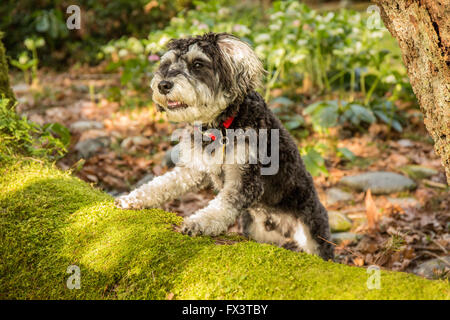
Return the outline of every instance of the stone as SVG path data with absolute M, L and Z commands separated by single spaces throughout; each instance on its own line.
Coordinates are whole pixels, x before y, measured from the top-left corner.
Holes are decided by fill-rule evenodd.
M 414 147 L 414 144 L 411 140 L 407 139 L 401 139 L 396 142 L 402 147 L 408 148 L 413 147 Z
M 81 93 L 88 93 L 89 91 L 89 86 L 85 84 L 75 84 L 71 87 L 76 91 L 77 91 Z
M 341 189 L 337 188 L 331 188 L 326 191 L 326 195 L 327 203 L 328 205 L 332 205 L 340 202 L 344 202 L 349 201 L 353 199 L 353 195 Z
M 96 153 L 102 148 L 105 148 L 109 146 L 111 142 L 109 137 L 101 137 L 97 138 L 80 141 L 75 145 L 75 149 L 78 153 L 81 158 L 87 159 L 91 157 Z
M 400 207 L 404 209 L 411 208 L 420 208 L 421 206 L 420 202 L 416 199 L 412 197 L 401 198 L 397 198 L 387 197 L 388 201 L 392 204 L 399 205 Z
M 105 126 L 101 123 L 96 121 L 85 120 L 81 120 L 73 123 L 70 125 L 70 130 L 74 132 L 82 132 L 94 129 L 103 129 L 104 127 Z
M 30 86 L 28 84 L 24 83 L 20 83 L 13 86 L 12 85 L 12 90 L 13 90 L 15 94 L 22 94 L 28 92 L 30 90 Z
M 140 136 L 133 136 L 131 137 L 127 137 L 123 140 L 121 144 L 121 148 L 127 150 L 133 150 L 133 147 L 143 147 L 151 144 L 151 140 L 147 138 Z
M 153 174 L 149 173 L 143 176 L 145 177 L 142 178 L 136 183 L 135 188 L 138 188 L 145 184 L 146 184 L 152 180 L 153 180 L 154 176 Z
M 339 183 L 344 186 L 351 188 L 357 191 L 367 191 L 369 188 L 373 194 L 388 194 L 410 190 L 414 189 L 416 186 L 415 182 L 409 178 L 396 173 L 390 172 L 376 171 L 378 172 L 372 172 L 360 174 L 352 176 L 343 177 Z
M 179 160 L 179 143 L 172 148 L 168 150 L 167 151 L 165 155 L 163 161 L 162 159 L 162 164 L 163 166 L 167 166 L 169 168 L 173 168 Z
M 402 168 L 402 169 L 407 175 L 413 179 L 426 179 L 438 174 L 438 171 L 432 168 L 427 167 L 418 165 L 410 165 Z
M 128 194 L 126 193 L 115 190 L 110 190 L 112 191 L 106 191 L 108 194 L 116 198 L 117 197 L 118 197 Z
M 435 279 L 444 274 L 446 270 L 450 270 L 450 256 L 447 256 L 440 259 L 436 258 L 425 262 L 418 265 L 413 271 L 417 275 L 432 279 Z
M 331 231 L 334 232 L 341 232 L 350 230 L 352 226 L 352 221 L 345 215 L 337 211 L 328 211 L 329 222 Z
M 341 232 L 337 233 L 332 233 L 331 238 L 334 243 L 338 244 L 344 241 L 348 241 L 353 242 L 359 240 L 361 237 L 361 235 L 349 232 Z

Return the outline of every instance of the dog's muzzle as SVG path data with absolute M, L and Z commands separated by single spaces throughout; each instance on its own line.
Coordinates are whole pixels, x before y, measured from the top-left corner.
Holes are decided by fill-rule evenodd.
M 158 89 L 161 94 L 166 95 L 170 92 L 174 85 L 174 83 L 170 81 L 162 80 L 158 85 Z

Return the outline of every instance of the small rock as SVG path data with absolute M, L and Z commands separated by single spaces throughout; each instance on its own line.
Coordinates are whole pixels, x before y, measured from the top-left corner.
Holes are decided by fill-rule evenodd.
M 367 191 L 369 188 L 373 194 L 389 194 L 414 189 L 416 186 L 415 182 L 409 178 L 399 174 L 391 172 L 372 172 L 360 174 L 359 175 L 343 177 L 340 181 L 340 184 L 351 188 L 358 191 Z
M 138 188 L 147 183 L 151 181 L 152 179 L 153 181 L 154 175 L 150 173 L 147 174 L 136 183 L 135 188 Z
M 103 129 L 104 127 L 105 126 L 101 123 L 96 121 L 91 121 L 88 120 L 84 121 L 79 121 L 75 122 L 70 125 L 70 129 L 71 131 L 82 132 L 93 129 Z
M 352 226 L 352 222 L 348 217 L 341 213 L 337 211 L 328 211 L 329 222 L 331 231 L 334 232 L 339 232 L 348 231 Z
M 388 201 L 393 204 L 398 205 L 402 208 L 404 209 L 409 208 L 420 208 L 421 206 L 420 202 L 416 199 L 412 197 L 400 198 L 395 198 L 387 197 Z
M 18 96 L 17 101 L 19 105 L 24 105 L 28 103 L 29 101 L 31 105 L 32 104 L 34 104 L 30 101 L 32 100 L 30 99 L 26 96 L 21 96 L 23 97 L 19 97 Z
M 17 94 L 26 93 L 28 90 L 29 92 L 30 86 L 28 84 L 24 83 L 20 83 L 18 84 L 13 86 L 12 89 L 16 95 Z
M 414 147 L 414 143 L 411 140 L 407 139 L 401 139 L 396 142 L 402 147 L 408 148 L 410 147 Z
M 174 167 L 179 160 L 179 148 L 180 150 L 179 143 L 172 148 L 168 150 L 167 151 L 162 162 L 162 165 L 167 167 L 170 168 Z
M 35 113 L 33 114 L 32 114 L 27 118 L 32 122 L 34 122 L 42 126 L 45 124 L 45 120 L 43 116 L 39 114 Z
M 361 237 L 361 235 L 349 232 L 341 232 L 337 233 L 332 233 L 331 237 L 333 242 L 334 242 L 337 244 L 341 243 L 343 241 L 348 241 L 353 242 L 360 239 Z
M 435 175 L 438 174 L 438 171 L 432 168 L 427 167 L 418 165 L 410 165 L 402 168 L 402 169 L 407 175 L 413 179 L 425 179 Z
M 345 202 L 353 199 L 353 195 L 338 188 L 329 188 L 326 193 L 327 199 L 327 203 L 328 205 L 332 205 L 339 202 Z
M 86 177 L 89 181 L 96 183 L 98 182 L 98 177 L 94 175 L 90 174 L 87 174 Z
M 126 193 L 115 190 L 111 190 L 113 191 L 107 191 L 108 194 L 114 197 L 119 197 L 123 195 L 126 195 Z
M 96 139 L 102 137 L 109 137 L 108 132 L 104 131 L 106 130 L 95 129 L 91 129 L 89 130 L 83 131 L 80 136 L 79 141 L 82 141 L 92 139 Z
M 132 147 L 135 146 L 146 146 L 150 144 L 151 144 L 151 140 L 141 136 L 135 136 L 131 137 L 128 137 L 123 140 L 121 144 L 121 148 L 128 150 L 132 150 Z
M 145 146 L 151 144 L 151 140 L 147 138 L 140 136 L 136 136 L 132 138 L 132 140 L 133 144 L 139 146 Z
M 79 154 L 79 156 L 85 159 L 87 159 L 91 157 L 96 153 L 102 148 L 108 147 L 110 145 L 110 141 L 109 137 L 98 137 L 100 138 L 90 139 L 78 142 L 75 147 L 75 149 Z
M 75 84 L 71 87 L 76 91 L 77 91 L 81 93 L 88 93 L 89 91 L 89 86 L 84 84 Z
M 450 260 L 450 256 L 445 256 L 447 257 L 443 257 L 440 259 L 436 258 L 425 262 L 418 265 L 413 271 L 417 275 L 432 279 L 438 278 L 439 276 L 444 274 L 445 270 L 449 270 Z

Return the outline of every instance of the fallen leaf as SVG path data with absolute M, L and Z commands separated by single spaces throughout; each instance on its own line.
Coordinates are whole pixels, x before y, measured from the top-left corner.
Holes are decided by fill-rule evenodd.
M 167 295 L 166 300 L 172 300 L 174 296 L 174 294 L 175 293 L 171 292 Z
M 358 258 L 353 258 L 353 261 L 355 265 L 360 267 L 364 265 L 364 259 L 362 258 L 356 257 Z
M 368 224 L 369 229 L 372 230 L 376 229 L 378 220 L 379 219 L 378 210 L 373 199 L 371 194 L 371 190 L 369 188 L 366 193 L 365 201 L 366 213 Z

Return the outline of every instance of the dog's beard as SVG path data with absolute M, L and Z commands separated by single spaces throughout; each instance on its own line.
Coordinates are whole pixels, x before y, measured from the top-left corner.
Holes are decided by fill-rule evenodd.
M 163 108 L 167 115 L 168 120 L 176 122 L 185 122 L 192 123 L 196 122 L 207 123 L 213 123 L 217 116 L 227 107 L 228 102 L 225 96 L 222 92 L 215 93 L 205 84 L 199 81 L 191 82 L 181 75 L 173 79 L 174 85 L 169 94 L 165 95 L 160 94 L 157 85 L 161 80 L 160 75 L 155 75 L 151 83 L 151 87 L 153 91 L 153 101 Z

